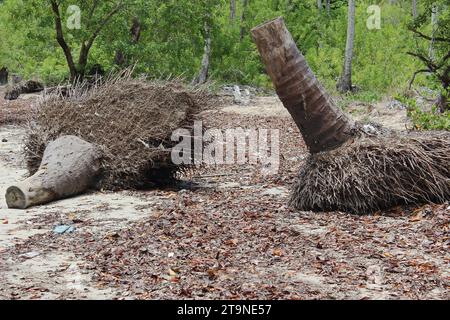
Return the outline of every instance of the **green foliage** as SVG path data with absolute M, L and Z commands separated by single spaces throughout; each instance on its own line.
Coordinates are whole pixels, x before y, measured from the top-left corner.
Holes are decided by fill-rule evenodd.
M 54 30 L 50 27 L 51 21 L 51 15 L 43 0 L 32 0 L 24 1 L 20 0 L 10 1 L 6 0 L 0 6 L 0 38 L 2 42 L 0 49 L 0 65 L 7 66 L 10 71 L 19 73 L 27 78 L 40 78 L 46 81 L 60 81 L 67 75 L 67 69 L 62 52 L 54 39 Z
M 317 9 L 317 0 L 237 0 L 236 20 L 230 21 L 230 0 L 124 0 L 124 9 L 114 16 L 95 41 L 89 53 L 88 66 L 99 64 L 107 71 L 119 68 L 115 63 L 115 55 L 119 50 L 126 58 L 126 65 L 136 65 L 135 69 L 138 74 L 144 73 L 152 77 L 182 76 L 189 80 L 193 79 L 199 70 L 203 53 L 205 37 L 205 24 L 210 25 L 212 38 L 212 53 L 209 73 L 210 79 L 223 83 L 240 83 L 268 87 L 272 87 L 250 35 L 250 29 L 266 20 L 284 15 L 288 27 L 312 69 L 328 90 L 335 94 L 335 84 L 342 70 L 346 34 L 347 14 L 347 0 L 332 0 L 331 14 Z M 402 1 L 393 6 L 387 1 L 358 0 L 357 4 L 355 44 L 353 66 L 353 81 L 361 91 L 351 98 L 371 102 L 389 94 L 395 94 L 404 90 L 417 67 L 417 61 L 405 53 L 416 48 L 418 39 L 407 29 L 412 22 L 410 1 Z M 55 38 L 54 19 L 49 0 L 4 0 L 0 5 L 0 66 L 4 65 L 27 78 L 37 77 L 47 82 L 58 82 L 69 77 L 65 57 Z M 89 20 L 89 10 L 94 0 L 60 0 L 64 34 L 76 61 L 81 46 L 116 1 L 98 1 L 99 5 Z M 82 11 L 81 30 L 69 30 L 64 23 L 68 17 L 67 9 L 69 5 L 78 5 Z M 369 30 L 366 25 L 368 5 L 378 4 L 381 8 L 381 29 Z M 132 43 L 130 35 L 131 20 L 137 16 L 143 26 L 139 43 Z M 420 74 L 415 84 L 441 90 L 432 76 Z M 415 23 L 426 31 L 427 21 L 424 13 Z M 428 0 L 419 7 L 419 12 L 425 13 L 431 0 Z M 449 15 L 448 11 L 441 14 L 440 21 L 447 21 Z
M 441 91 L 441 95 L 449 96 L 450 86 L 450 13 L 448 0 L 422 0 L 423 9 L 422 13 L 415 19 L 409 23 L 408 28 L 414 34 L 415 40 L 415 47 L 407 53 L 414 57 L 418 63 L 417 70 L 418 73 L 425 74 L 429 81 L 428 86 L 434 90 Z M 433 15 L 436 19 L 431 19 Z
M 431 111 L 423 111 L 417 104 L 415 99 L 408 98 L 403 96 L 396 96 L 396 99 L 401 102 L 407 106 L 407 115 L 412 120 L 413 126 L 415 130 L 445 130 L 450 131 L 450 110 L 443 113 L 439 113 L 435 106 L 433 106 Z

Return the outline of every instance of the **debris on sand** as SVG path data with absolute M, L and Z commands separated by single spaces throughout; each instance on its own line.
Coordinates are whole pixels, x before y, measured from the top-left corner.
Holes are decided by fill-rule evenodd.
M 394 132 L 390 134 L 382 134 L 374 136 L 363 136 L 342 146 L 337 149 L 310 155 L 305 164 L 301 169 L 289 203 L 296 208 L 304 210 L 325 211 L 340 210 L 360 214 L 369 213 L 403 204 L 418 204 L 426 202 L 433 202 L 442 203 L 450 198 L 450 133 L 415 133 L 403 134 Z
M 177 166 L 171 162 L 171 148 L 179 142 L 170 141 L 173 131 L 179 128 L 190 129 L 197 114 L 209 104 L 211 97 L 203 88 L 188 88 L 176 81 L 166 83 L 137 80 L 126 77 L 109 79 L 89 91 L 80 86 L 72 90 L 67 98 L 54 94 L 46 97 L 38 108 L 29 130 L 25 148 L 27 164 L 32 175 L 39 167 L 44 149 L 49 142 L 63 135 L 74 135 L 99 147 L 103 155 L 101 169 L 102 174 L 97 188 L 113 190 L 125 188 L 140 188 L 169 183 L 183 167 Z
M 60 226 L 56 226 L 53 230 L 54 233 L 58 234 L 71 233 L 75 231 L 75 228 L 73 226 L 65 225 L 58 225 Z
M 5 100 L 16 100 L 21 94 L 28 93 L 34 93 L 39 92 L 44 90 L 44 86 L 39 82 L 34 80 L 29 80 L 24 83 L 20 83 L 16 85 L 7 91 L 6 90 L 5 97 L 4 95 Z
M 415 204 L 435 201 L 441 203 L 450 198 L 450 135 L 446 133 L 430 133 L 426 135 L 391 133 L 383 127 L 371 124 L 362 125 L 356 122 L 339 108 L 314 75 L 285 25 L 284 19 L 280 17 L 252 29 L 252 35 L 279 97 L 295 122 L 311 154 L 306 163 L 301 169 L 289 204 L 300 210 L 328 211 L 339 210 L 357 213 L 368 213 L 402 204 Z

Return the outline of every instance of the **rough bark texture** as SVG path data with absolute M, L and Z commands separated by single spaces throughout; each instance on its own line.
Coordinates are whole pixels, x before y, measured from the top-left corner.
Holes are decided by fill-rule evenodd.
M 311 153 L 316 153 L 338 147 L 353 136 L 353 122 L 336 106 L 315 77 L 306 62 L 303 56 L 299 51 L 291 35 L 285 26 L 283 18 L 278 18 L 253 29 L 252 34 L 266 67 L 267 71 L 273 82 L 276 90 L 281 100 L 290 113 L 300 130 Z
M 440 93 L 436 102 L 436 105 L 439 111 L 439 112 L 443 113 L 449 110 L 450 110 L 449 102 L 446 96 L 441 93 Z
M 100 154 L 95 146 L 75 136 L 62 136 L 48 145 L 44 153 L 41 165 L 36 173 L 27 179 L 8 188 L 6 194 L 6 201 L 9 208 L 13 208 L 24 209 L 32 206 L 46 203 L 81 193 L 85 191 L 94 184 L 100 168 Z
M 132 43 L 136 44 L 137 43 L 139 42 L 141 34 L 141 23 L 139 17 L 134 17 L 132 20 L 132 26 L 130 30 L 131 37 L 132 39 Z
M 338 91 L 343 92 L 347 92 L 352 90 L 352 67 L 353 51 L 355 31 L 355 0 L 348 0 L 348 17 L 347 36 L 344 63 L 343 73 L 337 85 Z
M 134 17 L 132 20 L 132 24 L 130 28 L 131 44 L 131 45 L 135 45 L 138 44 L 141 36 L 142 25 L 141 24 L 139 17 Z M 115 53 L 114 63 L 119 66 L 123 67 L 127 64 L 129 64 L 128 60 L 132 60 L 128 58 L 127 58 L 125 53 L 124 53 L 122 49 L 117 49 Z

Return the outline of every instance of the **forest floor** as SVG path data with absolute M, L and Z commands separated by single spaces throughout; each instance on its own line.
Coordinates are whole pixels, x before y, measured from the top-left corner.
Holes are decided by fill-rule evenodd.
M 398 207 L 371 215 L 354 215 L 338 212 L 319 213 L 294 211 L 286 206 L 290 186 L 308 153 L 294 123 L 276 97 L 256 97 L 249 106 L 229 104 L 204 113 L 206 126 L 224 129 L 237 127 L 279 129 L 281 161 L 278 175 L 266 175 L 263 166 L 249 164 L 198 168 L 183 178 L 190 182 L 182 190 L 162 190 L 107 192 L 96 192 L 25 210 L 8 210 L 3 195 L 0 199 L 0 299 L 313 299 L 449 299 L 450 280 L 449 265 L 449 204 L 412 207 Z M 26 175 L 26 169 L 21 152 L 24 130 L 19 124 L 35 100 L 35 96 L 13 102 L 5 102 L 0 89 L 0 195 L 4 194 L 7 186 Z M 394 129 L 404 129 L 407 122 L 405 111 L 387 108 L 385 102 L 371 106 L 354 104 L 348 110 L 355 118 L 379 122 Z M 52 230 L 60 224 L 75 226 L 75 232 L 58 234 Z

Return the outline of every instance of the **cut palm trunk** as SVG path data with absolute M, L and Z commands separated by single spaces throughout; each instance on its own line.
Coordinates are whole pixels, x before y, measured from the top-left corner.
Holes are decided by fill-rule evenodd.
M 317 80 L 297 47 L 282 18 L 278 18 L 253 29 L 252 34 L 268 73 L 271 78 L 279 97 L 293 118 L 301 132 L 306 144 L 311 152 L 315 153 L 332 149 L 340 146 L 352 137 L 354 133 L 354 123 L 336 105 Z
M 282 17 L 252 29 L 252 34 L 268 73 L 281 100 L 297 125 L 311 154 L 301 168 L 290 199 L 290 205 L 300 210 L 327 211 L 338 210 L 360 214 L 369 213 L 402 204 L 414 204 L 426 202 L 444 202 L 450 198 L 450 134 L 445 132 L 415 133 L 394 132 L 373 124 L 369 125 L 356 124 L 336 106 L 314 76 L 286 28 Z
M 9 208 L 13 208 L 24 209 L 35 205 L 44 204 L 56 200 L 79 194 L 86 191 L 90 187 L 94 185 L 100 168 L 100 154 L 95 146 L 75 136 L 63 136 L 49 144 L 45 150 L 41 164 L 37 172 L 27 179 L 8 188 L 6 194 L 6 201 Z

